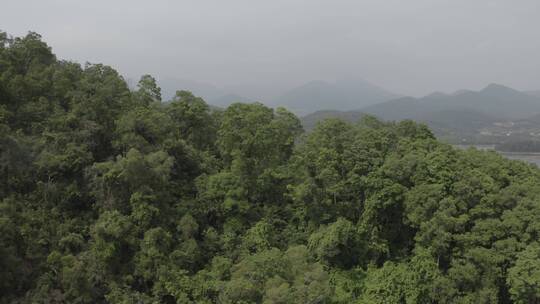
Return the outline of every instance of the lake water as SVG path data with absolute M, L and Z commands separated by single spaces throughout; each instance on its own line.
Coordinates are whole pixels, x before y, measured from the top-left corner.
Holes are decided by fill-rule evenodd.
M 513 152 L 508 152 L 496 151 L 494 145 L 455 145 L 453 146 L 462 149 L 467 149 L 471 147 L 475 147 L 477 149 L 487 151 L 491 150 L 496 152 L 504 156 L 509 159 L 520 160 L 534 164 L 540 167 L 540 153 Z

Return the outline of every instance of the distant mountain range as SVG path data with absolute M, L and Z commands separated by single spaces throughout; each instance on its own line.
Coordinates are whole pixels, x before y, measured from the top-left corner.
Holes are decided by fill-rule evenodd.
M 531 91 L 523 92 L 498 84 L 490 84 L 480 91 L 460 90 L 450 94 L 436 92 L 420 98 L 400 96 L 360 79 L 349 79 L 332 82 L 324 81 L 312 81 L 288 90 L 271 86 L 253 87 L 245 85 L 229 86 L 222 88 L 206 83 L 187 80 L 163 79 L 158 82 L 162 88 L 163 100 L 169 100 L 177 90 L 186 89 L 192 91 L 195 95 L 203 97 L 210 105 L 223 108 L 235 102 L 248 102 L 261 101 L 272 107 L 283 106 L 302 117 L 304 129 L 311 130 L 319 120 L 331 117 L 340 118 L 351 122 L 356 121 L 366 114 L 370 114 L 385 120 L 399 120 L 410 119 L 428 124 L 438 137 L 450 142 L 500 143 L 516 138 L 520 140 L 540 140 L 540 91 Z M 259 90 L 267 100 L 245 97 L 255 95 Z M 271 97 L 272 91 L 276 97 Z
M 482 90 L 477 92 L 473 91 L 461 91 L 450 95 L 441 93 L 432 94 L 421 98 L 405 97 L 363 108 L 362 111 L 368 113 L 373 114 L 383 119 L 392 120 L 429 118 L 434 113 L 438 113 L 447 111 L 476 112 L 490 116 L 496 119 L 505 119 L 510 120 L 524 118 L 536 113 L 540 113 L 540 97 L 535 96 L 500 85 L 496 84 L 491 84 Z
M 434 93 L 421 98 L 405 97 L 395 99 L 365 107 L 355 111 L 319 111 L 303 117 L 302 120 L 306 129 L 312 128 L 317 121 L 329 117 L 336 117 L 351 121 L 359 120 L 364 114 L 370 114 L 385 120 L 396 120 L 411 119 L 428 124 L 437 135 L 453 142 L 466 141 L 491 141 L 498 142 L 510 136 L 535 137 L 540 133 L 540 122 L 538 118 L 540 114 L 540 97 L 530 92 L 521 92 L 505 86 L 496 84 L 491 84 L 482 90 L 476 91 L 462 90 L 452 94 Z
M 304 115 L 316 111 L 338 109 L 342 111 L 353 110 L 357 110 L 366 106 L 397 98 L 399 96 L 376 86 L 368 83 L 362 80 L 342 80 L 336 82 L 316 81 L 312 81 L 292 89 L 271 100 L 271 105 L 283 106 L 295 113 L 299 115 Z
M 170 100 L 177 90 L 188 90 L 204 99 L 208 104 L 220 107 L 225 107 L 235 102 L 250 102 L 259 101 L 274 107 L 279 106 L 285 107 L 298 115 L 304 115 L 316 111 L 328 109 L 353 110 L 399 97 L 400 96 L 360 79 L 345 79 L 334 82 L 320 81 L 312 81 L 290 89 L 285 89 L 278 87 L 252 87 L 245 85 L 228 86 L 221 88 L 211 84 L 183 79 L 164 78 L 158 81 L 162 89 L 163 100 Z M 274 90 L 274 96 L 270 95 Z
M 177 90 L 186 90 L 190 91 L 195 95 L 201 97 L 206 100 L 217 98 L 228 94 L 229 93 L 218 87 L 208 83 L 195 81 L 187 79 L 167 78 L 158 78 L 158 84 L 161 88 L 162 94 L 162 99 L 166 101 L 170 100 L 175 94 Z
M 175 94 L 177 90 L 186 90 L 190 91 L 195 95 L 203 98 L 210 105 L 218 107 L 226 107 L 232 103 L 237 102 L 252 102 L 255 100 L 239 95 L 241 94 L 231 93 L 229 90 L 212 85 L 212 84 L 183 79 L 165 78 L 163 79 L 159 79 L 158 83 L 162 90 L 162 99 L 166 101 L 170 100 Z

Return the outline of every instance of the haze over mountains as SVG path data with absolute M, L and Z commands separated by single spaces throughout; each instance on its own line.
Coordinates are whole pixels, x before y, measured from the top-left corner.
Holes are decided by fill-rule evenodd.
M 162 96 L 164 100 L 170 100 L 175 94 L 176 90 L 189 90 L 194 94 L 203 98 L 208 103 L 214 106 L 221 107 L 225 107 L 234 102 L 252 102 L 253 100 L 223 88 L 218 87 L 212 84 L 185 79 L 167 78 L 163 78 L 159 80 L 162 91 Z
M 439 137 L 445 138 L 451 142 L 481 142 L 498 143 L 510 140 L 520 139 L 535 140 L 540 130 L 540 122 L 535 115 L 540 114 L 540 97 L 530 92 L 521 92 L 499 84 L 491 84 L 479 91 L 461 90 L 451 94 L 435 93 L 419 98 L 409 97 L 402 97 L 362 108 L 354 111 L 319 111 L 303 117 L 304 126 L 308 129 L 312 128 L 317 121 L 330 117 L 338 117 L 350 121 L 358 120 L 365 114 L 370 114 L 386 120 L 398 120 L 410 119 L 426 123 L 430 126 Z
M 357 80 L 347 79 L 334 82 L 318 81 L 309 82 L 304 85 L 294 88 L 273 99 L 271 103 L 275 105 L 283 106 L 300 115 L 319 110 L 340 110 L 344 111 L 351 110 L 356 110 L 366 106 L 372 105 L 398 97 L 398 95 L 385 90 L 379 87 L 362 80 Z
M 499 84 L 490 84 L 482 90 L 477 92 L 473 91 L 460 91 L 453 94 L 447 94 L 439 93 L 431 94 L 421 98 L 405 97 L 363 108 L 363 111 L 380 117 L 389 120 L 414 119 L 424 118 L 438 112 L 453 111 L 460 111 L 475 112 L 491 116 L 497 119 L 506 119 L 510 120 L 530 117 L 531 113 L 540 113 L 540 98 L 510 88 Z
M 261 102 L 273 107 L 282 106 L 302 117 L 304 127 L 308 130 L 312 129 L 318 121 L 330 117 L 337 117 L 349 121 L 356 121 L 366 114 L 370 114 L 385 120 L 396 121 L 410 119 L 428 124 L 438 137 L 452 143 L 502 143 L 518 140 L 540 140 L 540 121 L 536 115 L 540 115 L 540 91 L 528 91 L 524 92 L 499 84 L 490 84 L 478 91 L 462 89 L 451 93 L 435 92 L 422 97 L 403 97 L 358 78 L 346 78 L 333 81 L 314 80 L 292 88 L 287 88 L 269 85 L 265 86 L 238 85 L 221 88 L 210 84 L 192 81 L 167 79 L 160 81 L 164 99 L 168 100 L 173 96 L 176 88 L 186 89 L 203 98 L 211 105 L 223 108 L 235 102 Z
M 316 111 L 333 109 L 346 110 L 356 110 L 366 106 L 382 102 L 399 97 L 399 95 L 391 92 L 360 79 L 343 79 L 332 82 L 328 81 L 316 80 L 291 88 L 285 88 L 277 86 L 255 87 L 248 85 L 235 85 L 221 88 L 208 83 L 179 79 L 167 78 L 159 81 L 162 88 L 162 94 L 165 100 L 170 99 L 178 88 L 190 90 L 196 95 L 202 97 L 212 106 L 225 107 L 235 102 L 249 102 L 258 101 L 271 106 L 282 106 L 287 108 L 298 115 L 306 115 Z

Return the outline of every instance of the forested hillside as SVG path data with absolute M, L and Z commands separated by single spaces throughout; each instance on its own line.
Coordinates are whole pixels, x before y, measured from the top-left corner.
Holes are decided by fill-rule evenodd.
M 100 64 L 80 64 L 59 60 L 35 32 L 15 39 L 0 33 L 0 303 L 540 303 L 540 169 L 521 162 L 506 160 L 496 154 L 474 150 L 460 151 L 437 141 L 427 127 L 408 121 L 387 124 L 367 115 L 356 125 L 333 119 L 319 123 L 310 134 L 303 134 L 299 119 L 283 108 L 272 109 L 260 104 L 234 104 L 221 111 L 211 109 L 202 99 L 180 90 L 170 102 L 161 102 L 160 90 L 151 76 L 143 76 L 134 92 L 114 69 Z

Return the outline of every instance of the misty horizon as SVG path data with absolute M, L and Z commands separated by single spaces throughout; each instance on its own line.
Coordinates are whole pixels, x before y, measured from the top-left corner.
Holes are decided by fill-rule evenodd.
M 438 91 L 448 93 L 463 89 L 479 90 L 491 83 L 498 83 L 523 91 L 540 90 L 540 42 L 535 32 L 540 23 L 537 13 L 540 9 L 540 2 L 531 0 L 512 2 L 499 0 L 459 1 L 362 1 L 358 2 L 336 1 L 331 3 L 322 1 L 275 1 L 271 3 L 255 3 L 242 1 L 212 2 L 183 1 L 179 2 L 160 1 L 149 3 L 131 1 L 79 3 L 68 1 L 10 1 L 4 2 L 4 9 L 0 13 L 1 29 L 14 36 L 21 36 L 32 30 L 39 33 L 52 47 L 59 58 L 81 62 L 104 63 L 115 68 L 128 79 L 135 79 L 144 74 L 150 74 L 159 79 L 182 79 L 209 84 L 236 93 L 237 88 L 250 88 L 252 97 L 263 99 L 315 80 L 334 82 L 342 78 L 361 79 L 399 95 L 420 97 Z

